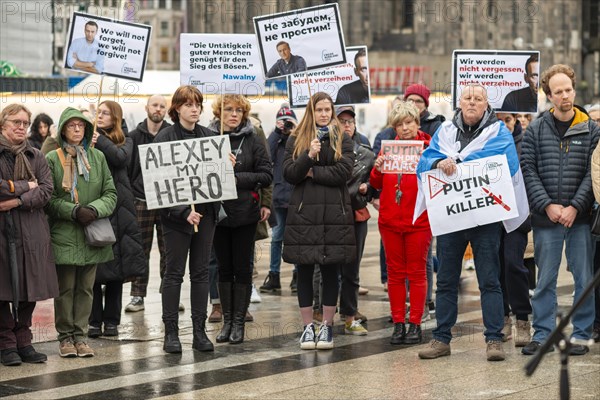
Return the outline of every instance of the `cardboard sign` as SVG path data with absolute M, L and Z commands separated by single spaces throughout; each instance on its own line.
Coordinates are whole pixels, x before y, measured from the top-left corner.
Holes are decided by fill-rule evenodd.
M 419 161 L 423 147 L 424 142 L 416 140 L 383 140 L 382 143 L 381 150 L 384 160 L 381 173 L 400 174 L 415 174 L 417 165 Z
M 194 85 L 204 94 L 232 94 L 259 95 L 264 93 L 265 80 L 262 71 L 256 36 L 251 34 L 181 34 L 180 39 L 180 79 L 182 85 Z
M 263 16 L 254 17 L 254 24 L 259 46 L 264 76 L 268 79 L 280 77 L 295 73 L 328 67 L 346 63 L 346 57 L 342 26 L 337 3 L 317 6 Z
M 152 209 L 219 201 L 237 198 L 237 193 L 233 168 L 228 158 L 231 151 L 229 135 L 150 144 L 139 146 L 139 152 L 145 192 L 148 209 Z
M 336 105 L 345 105 L 370 103 L 371 99 L 369 77 L 368 55 L 366 46 L 346 47 L 347 63 L 322 70 L 299 73 L 288 75 L 287 80 L 288 96 L 291 108 L 306 107 L 311 93 L 322 92 L 328 93 L 334 100 Z
M 539 69 L 539 51 L 510 51 L 492 50 L 488 51 L 480 50 L 455 50 L 453 54 L 452 73 L 452 96 L 454 109 L 458 108 L 462 87 L 471 83 L 476 83 L 486 87 L 489 104 L 497 111 L 516 113 L 537 113 L 538 109 Z
M 421 174 L 421 183 L 424 188 L 427 208 L 431 230 L 434 236 L 445 234 L 477 226 L 515 218 L 519 215 L 515 198 L 514 190 L 506 156 L 499 155 L 457 164 L 457 172 L 452 176 L 445 175 L 441 170 L 437 169 Z
M 93 15 L 76 12 L 72 16 L 64 62 L 64 68 L 70 69 L 82 72 L 105 75 L 142 82 L 145 68 L 151 33 L 151 26 L 114 20 Z

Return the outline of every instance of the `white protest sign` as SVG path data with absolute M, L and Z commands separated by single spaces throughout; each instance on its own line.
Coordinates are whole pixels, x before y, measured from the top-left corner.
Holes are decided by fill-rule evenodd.
M 421 153 L 423 149 L 424 142 L 417 140 L 383 140 L 381 143 L 381 150 L 384 160 L 381 171 L 383 173 L 400 174 L 415 174 L 417 165 L 420 159 Z
M 421 183 L 425 193 L 427 210 L 432 234 L 436 236 L 453 232 L 477 226 L 514 218 L 519 215 L 507 159 L 505 155 L 494 156 L 457 164 L 457 172 L 451 176 L 446 175 L 438 169 L 421 174 Z
M 489 104 L 496 110 L 517 113 L 536 113 L 538 104 L 539 72 L 539 51 L 535 51 L 469 50 L 455 50 L 453 54 L 452 73 L 452 103 L 455 109 L 459 107 L 459 101 L 461 94 L 461 88 L 468 84 L 475 83 L 486 87 Z
M 292 108 L 305 107 L 308 103 L 309 93 L 324 92 L 330 95 L 337 105 L 346 105 L 370 103 L 370 96 L 368 55 L 366 46 L 346 47 L 347 63 L 326 69 L 301 73 L 297 73 L 287 76 L 288 97 Z M 310 81 L 310 92 L 308 86 Z
M 343 33 L 338 3 L 311 7 L 285 12 L 263 16 L 254 17 L 254 25 L 261 56 L 261 63 L 265 77 L 269 79 L 304 71 L 318 69 L 346 63 L 346 57 Z
M 218 201 L 237 198 L 237 193 L 233 168 L 228 158 L 231 151 L 229 136 L 224 135 L 203 138 L 157 143 L 139 146 L 139 152 L 145 192 L 148 209 L 153 209 Z
M 142 82 L 145 69 L 151 33 L 151 26 L 114 20 L 93 15 L 75 12 L 72 17 L 69 35 L 65 50 L 64 68 L 71 69 L 82 72 L 100 74 Z
M 204 94 L 232 94 L 259 95 L 264 93 L 265 80 L 262 71 L 256 36 L 251 34 L 180 34 L 180 81 L 182 85 L 189 85 L 196 86 Z

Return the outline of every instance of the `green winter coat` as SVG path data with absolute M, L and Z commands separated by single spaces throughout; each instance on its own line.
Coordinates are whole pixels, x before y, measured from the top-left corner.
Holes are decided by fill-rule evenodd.
M 71 198 L 71 194 L 62 188 L 63 168 L 56 150 L 54 150 L 45 155 L 52 174 L 54 189 L 50 200 L 46 208 L 49 219 L 51 238 L 57 265 L 91 265 L 112 260 L 114 256 L 111 245 L 100 247 L 86 245 L 83 227 L 73 219 L 74 210 L 76 205 Z M 86 123 L 84 139 L 82 143 L 86 150 L 89 163 L 91 168 L 89 172 L 89 181 L 85 181 L 82 176 L 78 176 L 77 187 L 80 206 L 92 206 L 98 212 L 98 218 L 108 217 L 113 213 L 116 203 L 117 195 L 111 174 L 103 153 L 93 148 L 88 147 L 93 135 L 93 126 L 77 109 L 69 107 L 61 115 L 58 128 L 57 142 L 61 147 L 67 142 L 62 135 L 64 125 L 72 118 L 79 118 Z

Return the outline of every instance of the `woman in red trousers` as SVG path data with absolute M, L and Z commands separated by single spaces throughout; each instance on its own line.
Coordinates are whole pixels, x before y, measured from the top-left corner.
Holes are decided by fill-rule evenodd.
M 394 329 L 390 342 L 392 344 L 414 344 L 422 342 L 421 320 L 425 304 L 427 286 L 426 269 L 426 259 L 432 236 L 426 211 L 413 224 L 412 220 L 418 188 L 416 174 L 382 174 L 384 156 L 380 153 L 371 172 L 370 183 L 373 188 L 380 190 L 379 228 L 385 250 L 388 272 L 388 288 Z M 390 113 L 389 120 L 397 135 L 395 140 L 418 140 L 424 142 L 424 147 L 428 146 L 431 137 L 419 129 L 419 110 L 410 102 L 401 102 L 395 106 Z M 405 324 L 406 304 L 406 279 L 410 283 L 410 313 L 408 331 Z

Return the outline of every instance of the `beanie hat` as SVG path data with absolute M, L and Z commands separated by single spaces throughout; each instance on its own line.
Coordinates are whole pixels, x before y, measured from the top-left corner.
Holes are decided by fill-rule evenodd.
M 429 107 L 429 101 L 430 91 L 425 85 L 419 84 L 412 84 L 406 88 L 404 95 L 404 100 L 405 100 L 412 94 L 420 96 L 424 100 L 426 107 Z
M 276 121 L 282 120 L 286 120 L 290 119 L 296 122 L 297 124 L 297 118 L 295 113 L 290 107 L 288 103 L 283 103 L 277 113 L 276 117 Z

